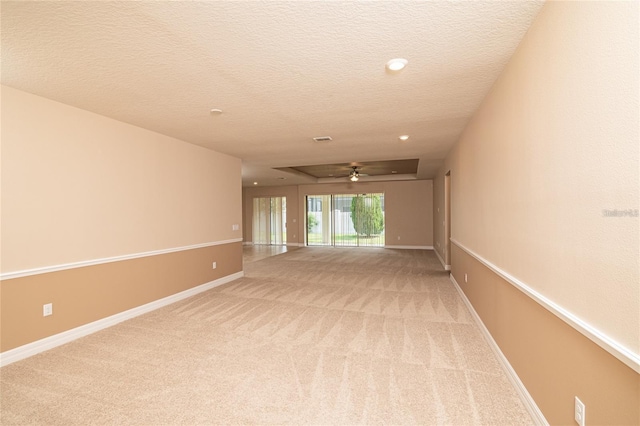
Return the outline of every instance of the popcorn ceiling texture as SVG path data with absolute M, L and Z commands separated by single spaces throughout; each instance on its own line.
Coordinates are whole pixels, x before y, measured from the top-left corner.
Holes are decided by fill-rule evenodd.
M 2 79 L 1 83 L 241 158 L 245 161 L 245 180 L 253 178 L 247 172 L 266 172 L 271 167 L 351 161 L 421 158 L 420 177 L 430 178 L 511 56 L 542 5 L 543 1 L 481 2 L 13 2 L 2 2 Z M 385 74 L 384 64 L 395 56 L 409 59 L 408 69 L 397 75 Z M 311 137 L 331 134 L 334 144 L 313 146 Z M 399 134 L 411 134 L 410 144 L 397 144 Z M 216 118 L 209 115 L 210 108 L 221 108 L 224 113 Z

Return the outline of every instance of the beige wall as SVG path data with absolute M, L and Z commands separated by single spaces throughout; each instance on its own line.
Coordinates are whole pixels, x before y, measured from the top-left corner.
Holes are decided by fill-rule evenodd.
M 252 201 L 254 197 L 263 196 L 287 196 L 287 214 L 288 230 L 287 235 L 288 243 L 305 244 L 305 204 L 307 195 L 346 194 L 385 192 L 385 238 L 388 246 L 394 245 L 423 247 L 432 245 L 433 238 L 432 229 L 433 215 L 432 200 L 433 196 L 432 192 L 433 186 L 431 181 L 389 181 L 387 182 L 369 182 L 320 184 L 278 187 L 252 188 L 244 188 L 244 207 L 245 233 L 244 240 L 250 242 L 251 236 Z M 292 201 L 296 196 L 297 202 Z
M 573 401 L 576 395 L 586 406 L 586 420 L 588 425 L 640 425 L 640 378 L 637 373 L 519 290 L 494 273 L 454 244 L 452 248 L 452 274 L 508 360 L 549 423 L 553 425 L 574 425 Z M 463 282 L 467 273 L 468 283 Z
M 385 202 L 385 218 L 386 222 L 385 237 L 387 246 L 433 246 L 433 182 L 429 180 L 409 181 L 384 182 Z
M 1 101 L 2 114 L 1 213 L 2 280 L 1 285 L 2 351 L 123 311 L 242 270 L 241 230 L 233 231 L 232 224 L 241 225 L 242 211 L 240 160 L 76 108 L 3 86 Z M 78 262 L 99 263 L 106 258 L 122 257 L 212 243 L 219 245 L 106 263 L 32 275 L 33 269 L 62 267 Z M 42 304 L 54 302 L 54 315 L 42 317 Z M 217 261 L 218 269 L 212 270 L 212 261 Z M 24 277 L 13 277 L 16 272 L 23 272 Z
M 238 159 L 98 115 L 4 86 L 2 90 L 2 273 L 7 272 L 225 240 L 241 238 L 242 231 L 232 231 L 232 224 L 241 224 L 241 163 Z
M 451 170 L 452 196 L 452 238 L 580 320 L 616 344 L 622 345 L 637 359 L 640 353 L 639 217 L 604 217 L 603 210 L 639 209 L 639 39 L 637 2 L 547 2 L 512 58 L 446 160 L 436 179 L 436 248 L 445 247 L 437 210 L 444 211 L 444 174 Z M 541 319 L 533 315 L 500 336 L 501 347 L 510 347 L 529 337 L 542 349 L 517 355 L 515 370 L 529 378 L 525 383 L 529 389 L 544 388 L 544 379 L 568 384 L 560 393 L 547 386 L 548 395 L 533 395 L 556 423 L 571 423 L 574 395 L 585 394 L 600 414 L 610 412 L 612 398 L 625 399 L 627 390 L 620 382 L 598 391 L 595 383 L 583 381 L 553 346 L 563 341 L 542 334 L 530 335 L 527 330 Z M 488 322 L 492 317 L 509 324 L 515 313 L 503 299 L 522 296 L 492 293 L 486 279 L 474 280 L 474 305 L 491 307 L 479 314 Z M 596 362 L 581 373 L 599 375 L 600 368 L 611 371 L 604 363 Z M 561 326 L 551 320 L 547 334 L 555 336 Z M 639 424 L 637 411 L 621 413 Z M 460 266 L 454 257 L 452 267 L 460 281 Z M 640 382 L 637 374 L 629 370 L 637 391 Z M 610 363 L 620 362 L 610 355 Z M 533 370 L 522 369 L 528 363 Z M 581 350 L 571 352 L 581 357 Z
M 2 336 L 0 350 L 4 352 L 55 334 L 81 326 L 230 275 L 242 271 L 242 242 L 232 243 L 133 259 L 16 278 L 2 282 Z M 42 305 L 46 303 L 53 303 L 53 316 L 42 317 Z M 214 271 L 211 266 L 213 260 L 219 265 Z

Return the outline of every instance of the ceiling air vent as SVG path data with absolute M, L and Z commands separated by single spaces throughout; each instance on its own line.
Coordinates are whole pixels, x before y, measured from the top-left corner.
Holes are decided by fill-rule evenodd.
M 313 140 L 317 142 L 325 142 L 332 141 L 332 138 L 329 136 L 324 136 L 320 137 L 314 137 Z

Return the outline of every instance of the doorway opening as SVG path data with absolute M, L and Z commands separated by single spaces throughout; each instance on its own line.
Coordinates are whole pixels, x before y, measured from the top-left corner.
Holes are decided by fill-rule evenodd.
M 445 269 L 450 271 L 451 259 L 451 189 L 451 173 L 449 170 L 445 175 L 444 185 L 445 207 L 444 229 L 445 255 Z
M 306 242 L 308 246 L 372 247 L 384 247 L 385 237 L 384 193 L 372 193 L 368 194 L 350 194 L 310 195 L 306 197 Z
M 287 239 L 286 232 L 286 197 L 262 197 L 253 199 L 253 216 L 252 239 L 253 244 L 260 245 L 281 245 L 286 244 Z

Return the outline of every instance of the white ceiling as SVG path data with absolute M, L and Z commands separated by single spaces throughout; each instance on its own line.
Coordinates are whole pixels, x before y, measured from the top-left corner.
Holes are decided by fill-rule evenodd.
M 310 182 L 306 177 L 271 169 L 277 167 L 419 158 L 418 178 L 431 178 L 513 53 L 543 3 L 539 1 L 468 2 L 422 1 L 337 2 L 231 1 L 203 2 L 51 2 L 1 1 L 1 79 L 4 84 L 241 158 L 243 159 L 243 184 L 277 185 Z M 406 69 L 396 74 L 385 72 L 385 62 L 400 56 L 410 61 Z M 333 142 L 315 143 L 313 136 L 332 136 Z M 407 143 L 397 140 L 402 133 L 411 135 Z M 224 110 L 218 117 L 210 114 L 212 107 Z

